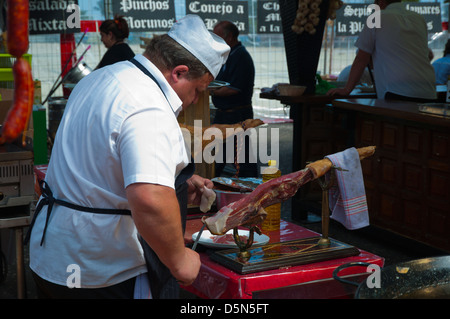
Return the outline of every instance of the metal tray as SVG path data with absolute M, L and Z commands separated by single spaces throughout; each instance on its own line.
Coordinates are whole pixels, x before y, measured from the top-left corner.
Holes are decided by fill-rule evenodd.
M 424 104 L 420 104 L 419 107 L 419 111 L 424 113 L 449 117 L 450 117 L 450 104 L 448 103 L 426 103 Z

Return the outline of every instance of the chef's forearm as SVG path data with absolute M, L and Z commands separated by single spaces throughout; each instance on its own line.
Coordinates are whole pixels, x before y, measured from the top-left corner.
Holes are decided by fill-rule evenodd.
M 139 233 L 155 252 L 163 263 L 174 273 L 182 266 L 185 247 L 179 210 L 180 210 L 175 191 L 168 187 L 151 184 L 134 184 L 127 187 L 127 195 L 135 224 Z
M 371 55 L 368 53 L 361 50 L 359 50 L 352 65 L 347 83 L 345 87 L 350 92 L 352 91 L 359 82 L 365 69 L 370 62 Z

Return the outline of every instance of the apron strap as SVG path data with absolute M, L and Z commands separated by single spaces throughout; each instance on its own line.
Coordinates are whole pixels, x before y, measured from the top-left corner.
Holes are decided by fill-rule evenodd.
M 37 206 L 32 220 L 24 242 L 26 245 L 31 235 L 31 231 L 34 225 L 36 219 L 38 215 L 42 209 L 44 205 L 48 205 L 48 206 L 45 224 L 40 244 L 42 247 L 50 217 L 54 204 L 57 204 L 69 208 L 80 211 L 99 214 L 103 214 L 126 215 L 131 216 L 131 211 L 124 209 L 118 209 L 96 208 L 82 206 L 78 205 L 59 199 L 54 198 L 53 194 L 47 182 L 41 180 L 40 185 L 42 192 L 42 197 L 39 202 Z
M 150 73 L 148 69 L 147 69 L 139 62 L 134 58 L 130 59 L 132 60 L 128 60 L 132 63 L 138 68 L 145 74 L 148 76 L 156 83 L 160 90 L 162 92 L 168 102 L 167 96 L 159 83 L 153 75 L 153 74 Z

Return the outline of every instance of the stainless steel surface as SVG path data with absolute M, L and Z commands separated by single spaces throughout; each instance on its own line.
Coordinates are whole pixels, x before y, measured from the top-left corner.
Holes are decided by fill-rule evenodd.
M 343 279 L 337 276 L 338 272 L 345 268 L 356 266 L 367 266 L 367 263 L 352 263 L 342 265 L 335 270 L 332 277 L 341 282 L 358 286 L 355 296 L 358 299 L 437 299 L 450 299 L 450 256 L 438 256 L 440 257 L 425 258 L 413 260 L 391 265 L 380 270 L 380 288 L 368 287 L 366 280 L 358 284 L 358 283 Z
M 381 270 L 381 289 L 370 289 L 365 285 L 360 286 L 356 293 L 356 297 L 361 299 L 368 298 L 389 298 L 404 299 L 402 298 L 413 299 L 419 298 L 421 299 L 450 298 L 450 256 L 441 256 L 443 257 L 425 258 L 411 261 L 389 266 Z
M 80 80 L 92 72 L 92 69 L 84 62 L 79 62 L 65 75 L 62 81 L 63 84 L 69 83 L 74 84 L 78 83 Z
M 34 165 L 33 153 L 11 145 L 5 145 L 0 148 L 0 216 L 5 212 L 1 208 L 6 207 L 29 205 L 34 199 L 34 173 L 33 169 Z

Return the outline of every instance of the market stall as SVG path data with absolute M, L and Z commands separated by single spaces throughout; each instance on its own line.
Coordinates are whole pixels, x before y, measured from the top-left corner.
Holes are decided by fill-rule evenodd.
M 280 298 L 286 299 L 295 298 L 321 299 L 336 298 L 348 298 L 353 296 L 355 288 L 338 282 L 332 278 L 333 271 L 340 265 L 351 262 L 366 262 L 383 268 L 384 258 L 354 247 L 353 256 L 336 258 L 330 257 L 322 261 L 294 264 L 286 263 L 283 267 L 245 274 L 241 274 L 215 261 L 213 255 L 217 254 L 217 250 L 204 245 L 199 251 L 202 263 L 199 275 L 194 283 L 184 289 L 202 298 L 214 299 L 221 298 L 225 299 L 230 298 L 238 299 L 267 298 L 271 299 Z M 305 228 L 283 220 L 278 231 L 267 232 L 269 239 L 269 244 L 309 238 L 313 238 L 317 241 L 320 235 Z M 200 216 L 192 215 L 188 221 L 185 236 L 185 242 L 190 245 L 193 241 L 193 234 L 199 230 L 202 224 Z M 354 280 L 361 282 L 370 274 L 366 272 L 366 267 L 356 267 L 340 274 L 344 276 L 348 276 Z M 298 246 L 298 251 L 309 248 L 312 243 L 304 243 Z
M 382 268 L 384 264 L 384 258 L 328 237 L 328 225 L 324 224 L 323 233 L 319 234 L 293 223 L 281 220 L 279 229 L 264 231 L 254 236 L 249 234 L 249 225 L 245 222 L 239 222 L 239 227 L 228 226 L 234 230 L 246 232 L 244 237 L 252 237 L 252 243 L 244 248 L 236 248 L 239 244 L 235 237 L 227 235 L 216 235 L 206 231 L 202 237 L 203 225 L 208 225 L 208 219 L 219 215 L 230 206 L 226 205 L 217 211 L 215 207 L 206 215 L 193 208 L 188 215 L 184 238 L 186 244 L 199 252 L 202 264 L 199 275 L 193 284 L 183 288 L 202 298 L 234 298 L 238 299 L 259 298 L 346 298 L 354 296 L 354 288 L 340 283 L 332 278 L 333 271 L 342 264 L 353 262 L 362 262 Z M 246 198 L 258 200 L 258 189 L 269 188 L 263 198 L 271 198 L 268 202 L 262 201 L 264 207 L 275 201 L 280 201 L 277 194 L 289 184 L 298 182 L 292 190 L 319 177 L 331 168 L 331 162 L 326 160 L 311 164 L 308 168 L 299 172 L 273 179 L 271 183 L 258 185 Z M 361 281 L 372 273 L 365 267 L 344 271 L 345 275 Z M 37 181 L 45 179 L 47 165 L 35 166 Z M 360 150 L 360 157 L 364 158 L 373 154 L 375 148 L 369 147 Z M 252 218 L 252 211 L 247 211 L 243 221 L 247 217 Z M 307 177 L 291 178 L 296 174 Z M 243 203 L 240 199 L 235 203 Z M 281 187 L 277 192 L 275 187 Z M 328 207 L 323 208 L 328 212 Z

